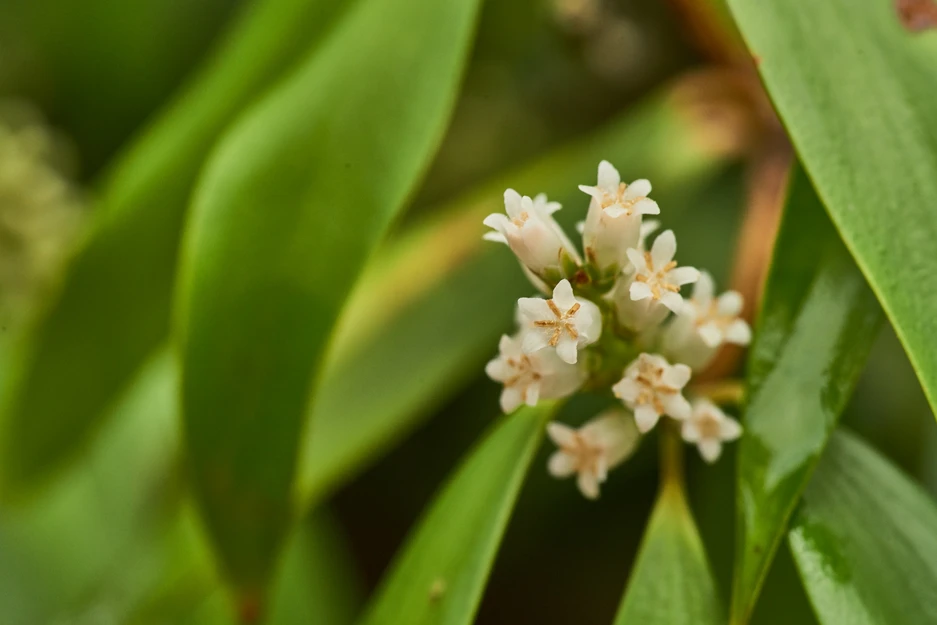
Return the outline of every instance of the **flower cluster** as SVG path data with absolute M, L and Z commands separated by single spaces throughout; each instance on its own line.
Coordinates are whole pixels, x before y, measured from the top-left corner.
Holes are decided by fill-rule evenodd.
M 732 290 L 716 297 L 712 276 L 693 267 L 679 266 L 675 258 L 678 243 L 671 229 L 658 234 L 648 248 L 645 241 L 660 225 L 644 216 L 661 214 L 658 204 L 650 198 L 651 184 L 646 180 L 623 183 L 617 170 L 607 161 L 600 162 L 596 186 L 579 186 L 590 198 L 586 219 L 577 227 L 582 237 L 582 254 L 553 217 L 561 207 L 541 193 L 532 199 L 509 188 L 504 194 L 505 214 L 491 214 L 483 222 L 492 229 L 484 238 L 507 244 L 517 257 L 527 277 L 546 297 L 519 298 L 517 312 L 518 332 L 501 338 L 498 356 L 486 365 L 487 376 L 503 384 L 501 408 L 510 413 L 523 404 L 534 406 L 539 400 L 567 397 L 581 389 L 610 390 L 622 405 L 593 419 L 577 430 L 552 422 L 547 432 L 559 448 L 549 462 L 549 471 L 558 478 L 578 474 L 578 487 L 587 498 L 596 498 L 609 469 L 624 461 L 635 447 L 640 434 L 649 432 L 664 416 L 680 423 L 683 440 L 697 445 L 703 458 L 712 463 L 720 456 L 722 443 L 740 437 L 741 427 L 709 400 L 683 396 L 693 374 L 706 368 L 723 344 L 747 345 L 752 332 L 741 317 L 742 295 Z M 686 285 L 694 285 L 691 297 L 685 297 Z
M 58 139 L 31 108 L 17 103 L 0 101 L 0 320 L 5 326 L 11 322 L 17 325 L 54 281 L 65 261 L 84 214 L 82 203 L 75 188 L 57 167 L 64 150 Z

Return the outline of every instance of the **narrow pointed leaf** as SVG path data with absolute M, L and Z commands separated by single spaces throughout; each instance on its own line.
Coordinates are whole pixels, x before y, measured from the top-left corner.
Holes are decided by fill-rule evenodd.
M 723 170 L 731 156 L 699 140 L 699 129 L 666 93 L 651 99 L 587 139 L 576 142 L 508 174 L 430 213 L 437 216 L 387 245 L 373 259 L 343 313 L 320 388 L 312 403 L 298 484 L 300 500 L 307 506 L 324 496 L 355 469 L 403 435 L 457 388 L 457 382 L 476 376 L 496 348 L 498 336 L 511 328 L 516 298 L 531 294 L 532 288 L 506 247 L 483 241 L 485 215 L 503 210 L 503 188 L 515 187 L 527 194 L 543 192 L 566 206 L 557 216 L 569 223 L 583 218 L 589 200 L 576 186 L 594 179 L 597 162 L 608 158 L 629 178 L 648 178 L 655 183 L 655 196 L 671 218 L 697 200 L 696 192 Z M 368 380 L 368 393 L 358 392 L 362 380 Z
M 613 625 L 721 625 L 725 622 L 724 611 L 706 553 L 680 484 L 672 481 L 663 488 L 654 509 L 622 601 Z
M 729 0 L 729 4 L 755 58 L 769 92 L 799 154 L 840 234 L 877 296 L 903 344 L 933 408 L 937 408 L 937 331 L 932 314 L 937 307 L 937 276 L 933 252 L 937 234 L 937 122 L 937 33 L 930 31 L 916 34 L 902 22 L 894 0 Z
M 122 389 L 131 381 L 143 363 L 167 339 L 170 302 L 182 221 L 195 178 L 211 146 L 240 109 L 254 99 L 329 28 L 343 4 L 324 0 L 261 0 L 245 9 L 242 17 L 192 84 L 124 156 L 103 186 L 92 233 L 69 267 L 59 293 L 37 319 L 12 368 L 16 372 L 3 410 L 0 455 L 0 473 L 6 490 L 18 490 L 53 470 L 85 443 Z
M 884 315 L 838 236 L 803 171 L 795 168 L 762 304 L 748 367 L 748 403 L 745 413 L 745 429 L 739 448 L 737 501 L 739 514 L 732 615 L 735 623 L 747 622 L 790 516 L 855 385 Z
M 789 535 L 790 545 L 810 600 L 820 621 L 825 625 L 887 625 L 937 622 L 937 506 L 932 498 L 890 463 L 857 437 L 844 431 L 837 431 L 804 494 Z
M 420 0 L 362 0 L 352 8 L 337 31 L 283 84 L 248 113 L 225 138 L 208 165 L 195 198 L 182 260 L 178 322 L 182 367 L 182 400 L 187 447 L 196 493 L 222 565 L 247 601 L 259 600 L 293 515 L 293 479 L 307 404 L 335 319 L 372 248 L 378 243 L 430 160 L 452 107 L 473 30 L 478 0 L 427 2 Z
M 542 436 L 545 423 L 554 412 L 556 404 L 545 403 L 533 408 L 525 407 L 501 420 L 467 458 L 435 500 L 393 563 L 359 625 L 468 625 L 473 622 L 490 569 L 525 476 Z

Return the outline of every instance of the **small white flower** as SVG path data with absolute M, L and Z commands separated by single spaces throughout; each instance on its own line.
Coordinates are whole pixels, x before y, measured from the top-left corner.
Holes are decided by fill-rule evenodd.
M 705 399 L 698 399 L 693 402 L 691 415 L 682 425 L 682 437 L 687 442 L 696 444 L 704 460 L 709 463 L 715 462 L 720 456 L 722 449 L 722 443 L 737 439 L 742 434 L 742 429 L 738 422 L 724 414 L 715 404 Z
M 485 218 L 484 223 L 495 231 L 484 234 L 484 239 L 507 244 L 523 264 L 535 274 L 540 275 L 547 269 L 561 270 L 562 254 L 566 254 L 578 264 L 581 260 L 573 245 L 552 216 L 560 207 L 559 203 L 549 202 L 544 194 L 540 194 L 534 200 L 527 196 L 522 196 L 512 189 L 507 189 L 504 194 L 505 211 L 507 215 L 499 213 L 492 214 Z
M 607 472 L 624 461 L 635 450 L 639 437 L 632 421 L 621 411 L 617 409 L 603 413 L 585 424 L 577 430 L 557 422 L 550 423 L 547 427 L 548 435 L 559 448 L 548 460 L 548 472 L 556 478 L 565 478 L 578 473 L 578 488 L 587 499 L 596 499 L 599 495 L 599 485 L 606 480 Z
M 627 261 L 626 249 L 637 246 L 640 238 L 642 215 L 661 213 L 657 203 L 647 197 L 651 191 L 651 183 L 643 179 L 637 180 L 629 185 L 622 182 L 618 171 L 607 161 L 602 160 L 598 168 L 598 184 L 594 186 L 580 185 L 580 189 L 592 197 L 582 233 L 587 260 L 602 269 L 612 266 L 624 267 Z
M 564 362 L 551 350 L 545 350 L 532 354 L 525 354 L 522 349 L 520 338 L 503 335 L 499 344 L 499 356 L 488 363 L 485 369 L 487 375 L 492 379 L 504 385 L 500 400 L 502 410 L 506 413 L 511 413 L 521 405 L 535 406 L 540 399 L 554 399 L 570 395 L 578 389 L 584 380 L 583 373 L 579 367 Z
M 615 396 L 622 400 L 625 405 L 633 411 L 638 429 L 644 434 L 655 426 L 661 415 L 666 414 L 678 420 L 686 419 L 690 414 L 690 404 L 680 393 L 691 377 L 691 369 L 683 364 L 670 365 L 661 355 L 643 353 L 625 369 L 624 378 L 612 387 Z
M 601 313 L 595 304 L 587 300 L 574 297 L 572 288 L 568 280 L 561 280 L 553 290 L 553 298 L 549 300 L 538 298 L 520 298 L 517 303 L 522 321 L 524 352 L 530 354 L 548 347 L 554 347 L 556 352 L 563 361 L 572 364 L 577 362 L 578 349 L 596 341 L 601 333 Z
M 627 250 L 628 257 L 635 269 L 634 279 L 628 290 L 633 301 L 648 299 L 661 303 L 673 312 L 680 312 L 684 300 L 680 295 L 680 286 L 698 281 L 700 272 L 692 267 L 678 267 L 677 262 L 673 259 L 676 252 L 676 241 L 672 230 L 667 230 L 656 238 L 650 251 L 641 252 L 633 247 Z
M 739 315 L 743 307 L 743 299 L 740 293 L 731 290 L 714 299 L 714 281 L 708 273 L 702 271 L 699 281 L 695 284 L 692 299 L 686 300 L 680 312 L 665 330 L 663 341 L 663 351 L 668 357 L 685 363 L 695 370 L 703 369 L 712 359 L 721 345 L 728 343 L 744 346 L 751 341 L 751 328 Z

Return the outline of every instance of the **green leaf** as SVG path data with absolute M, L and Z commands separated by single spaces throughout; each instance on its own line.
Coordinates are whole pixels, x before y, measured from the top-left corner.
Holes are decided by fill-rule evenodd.
M 261 595 L 293 515 L 293 481 L 307 405 L 336 318 L 369 253 L 379 241 L 423 172 L 445 128 L 471 38 L 479 1 L 368 0 L 358 3 L 324 45 L 287 81 L 247 114 L 221 144 L 204 172 L 193 205 L 180 276 L 178 319 L 182 372 L 182 399 L 187 449 L 196 492 L 222 566 L 243 597 Z
M 931 32 L 915 36 L 902 26 L 892 0 L 857 1 L 851 0 L 730 0 L 729 4 L 755 58 L 769 92 L 799 154 L 841 236 L 875 292 L 903 344 L 933 408 L 937 408 L 937 334 L 932 315 L 937 306 L 937 273 L 934 269 L 934 242 L 937 238 L 937 128 L 937 35 Z
M 737 544 L 732 612 L 733 623 L 747 622 L 791 514 L 858 379 L 883 318 L 877 302 L 831 224 L 803 171 L 798 166 L 792 174 L 792 180 L 748 364 L 748 403 L 745 413 L 745 430 L 739 446 Z
M 451 393 L 480 372 L 485 359 L 493 355 L 499 334 L 510 330 L 516 298 L 531 294 L 531 287 L 507 248 L 482 241 L 484 216 L 503 210 L 503 188 L 514 187 L 529 195 L 543 191 L 566 206 L 557 216 L 571 223 L 583 217 L 588 200 L 576 186 L 594 179 L 598 161 L 609 158 L 628 178 L 646 177 L 654 182 L 656 199 L 666 208 L 668 220 L 698 201 L 697 192 L 725 168 L 730 157 L 701 140 L 700 128 L 666 92 L 653 97 L 589 137 L 563 147 L 529 165 L 510 172 L 443 207 L 428 212 L 437 216 L 414 228 L 380 251 L 363 277 L 342 316 L 320 388 L 311 405 L 310 422 L 301 457 L 298 497 L 305 507 L 322 498 L 368 460 L 402 437 Z M 359 392 L 362 380 L 368 380 L 368 393 Z
M 930 496 L 856 436 L 840 430 L 835 434 L 815 473 L 794 519 L 789 536 L 790 545 L 809 596 L 820 621 L 826 625 L 890 625 L 898 623 L 935 623 L 937 619 L 937 508 Z
M 624 596 L 614 621 L 614 625 L 721 625 L 725 620 L 715 581 L 681 484 L 675 481 L 668 481 L 662 489 L 652 515 Z
M 432 504 L 426 515 L 412 534 L 387 573 L 359 625 L 467 625 L 472 622 L 482 596 L 483 588 L 524 478 L 541 439 L 545 423 L 555 413 L 556 403 L 544 403 L 534 408 L 525 407 L 501 420 L 464 462 Z
M 0 452 L 0 471 L 5 491 L 15 491 L 48 474 L 85 443 L 114 400 L 168 335 L 169 308 L 182 220 L 195 177 L 211 146 L 241 108 L 260 94 L 302 50 L 308 49 L 332 22 L 339 3 L 323 0 L 264 0 L 250 7 L 194 82 L 121 161 L 104 186 L 96 212 L 97 221 L 86 243 L 73 260 L 59 292 L 39 318 L 11 367 L 16 372 L 4 404 Z

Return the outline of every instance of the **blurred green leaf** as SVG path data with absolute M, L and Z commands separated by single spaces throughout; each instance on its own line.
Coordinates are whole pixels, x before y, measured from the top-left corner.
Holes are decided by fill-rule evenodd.
M 937 331 L 932 318 L 937 305 L 937 273 L 934 261 L 934 242 L 937 238 L 937 128 L 937 36 L 932 32 L 915 35 L 902 25 L 893 0 L 858 2 L 853 0 L 797 1 L 729 0 L 729 4 L 757 61 L 762 77 L 799 154 L 841 236 L 881 302 L 907 352 L 933 408 L 937 408 Z
M 662 489 L 652 515 L 635 565 L 631 573 L 626 591 L 614 621 L 614 625 L 721 625 L 725 620 L 716 585 L 704 548 L 685 498 L 682 485 L 676 481 L 668 481 Z
M 150 363 L 116 406 L 108 424 L 80 462 L 64 478 L 31 499 L 0 511 L 0 612 L 6 625 L 27 625 L 51 622 L 71 622 L 83 613 L 121 614 L 135 598 L 150 573 L 147 562 L 153 555 L 144 549 L 154 535 L 159 535 L 173 508 L 178 486 L 173 479 L 177 446 L 174 371 L 167 353 Z
M 795 167 L 769 274 L 748 367 L 748 403 L 745 414 L 745 429 L 739 448 L 738 475 L 738 527 L 733 603 L 733 622 L 747 622 L 791 514 L 862 371 L 883 317 L 879 306 L 829 220 L 802 168 Z
M 569 225 L 584 216 L 588 201 L 576 186 L 594 179 L 598 161 L 609 158 L 628 178 L 649 177 L 655 184 L 655 197 L 665 208 L 668 219 L 698 202 L 695 194 L 724 168 L 731 156 L 702 141 L 699 127 L 665 92 L 650 99 L 593 135 L 500 177 L 433 213 L 437 216 L 410 230 L 382 250 L 363 277 L 343 313 L 319 391 L 311 405 L 310 422 L 301 457 L 299 499 L 306 505 L 320 499 L 369 459 L 401 437 L 463 383 L 479 373 L 486 358 L 494 354 L 499 334 L 510 330 L 516 298 L 531 294 L 531 287 L 506 248 L 482 241 L 484 216 L 502 210 L 503 188 L 514 187 L 526 194 L 545 193 L 568 206 L 557 215 Z M 362 381 L 367 379 L 367 392 L 362 392 Z
M 472 622 L 483 593 L 484 586 L 525 476 L 541 439 L 545 423 L 554 414 L 557 404 L 545 402 L 535 408 L 525 407 L 510 415 L 502 417 L 485 438 L 470 454 L 432 504 L 424 518 L 414 530 L 384 578 L 364 616 L 358 621 L 360 625 L 467 625 Z
M 813 606 L 821 622 L 827 625 L 889 625 L 899 623 L 937 623 L 937 505 L 923 490 L 855 435 L 840 430 L 833 437 L 804 495 L 789 534 L 790 545 Z
M 267 0 L 245 7 L 245 13 L 201 74 L 123 159 L 105 185 L 96 210 L 97 223 L 71 265 L 57 297 L 41 315 L 12 367 L 10 392 L 4 405 L 0 454 L 4 491 L 17 490 L 48 473 L 85 442 L 112 402 L 144 362 L 167 337 L 170 301 L 182 220 L 195 177 L 212 144 L 237 113 L 286 69 L 300 52 L 309 48 L 332 22 L 340 4 L 326 0 Z
M 478 1 L 366 0 L 356 5 L 333 36 L 285 83 L 251 111 L 224 140 L 207 167 L 194 200 L 182 265 L 178 316 L 182 362 L 182 397 L 187 450 L 198 500 L 223 566 L 245 602 L 260 602 L 279 549 L 293 516 L 293 480 L 307 406 L 334 323 L 371 249 L 378 243 L 424 170 L 443 133 L 470 45 Z M 369 381 L 356 374 L 366 392 Z

